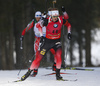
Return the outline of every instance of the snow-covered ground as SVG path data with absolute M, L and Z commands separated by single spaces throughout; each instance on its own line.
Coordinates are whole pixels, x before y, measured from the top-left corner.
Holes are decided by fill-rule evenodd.
M 72 81 L 57 81 L 55 77 L 55 75 L 43 76 L 45 74 L 52 73 L 52 70 L 48 70 L 44 68 L 39 68 L 38 75 L 35 77 L 30 77 L 24 81 L 22 82 L 11 82 L 18 79 L 18 76 L 19 78 L 24 74 L 25 74 L 27 70 L 22 70 L 19 76 L 18 75 L 17 76 L 19 70 L 13 70 L 9 71 L 5 70 L 6 71 L 1 70 L 0 73 L 0 86 L 100 86 L 100 67 L 93 67 L 88 69 L 95 69 L 94 71 L 90 71 L 74 70 L 61 70 L 61 72 L 70 73 L 72 74 L 62 74 L 63 78 L 68 79 L 78 79 L 78 80 L 74 82 Z

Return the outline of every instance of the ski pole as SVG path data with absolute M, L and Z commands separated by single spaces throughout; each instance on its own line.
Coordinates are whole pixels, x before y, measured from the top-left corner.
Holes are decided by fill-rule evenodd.
M 22 67 L 22 65 L 24 63 L 26 63 L 26 61 L 30 53 L 30 52 L 33 48 L 33 46 L 27 54 L 25 59 L 21 65 L 20 68 L 20 69 L 17 75 L 19 75 L 21 71 Z M 19 48 L 22 49 L 22 47 Z M 24 57 L 23 54 L 22 57 Z
M 21 49 L 23 49 L 23 45 L 22 47 L 23 44 L 23 41 L 21 41 L 20 48 Z
M 38 44 L 35 45 L 39 48 L 35 51 L 35 53 L 32 57 L 30 61 L 29 59 L 29 61 L 31 64 L 37 52 L 40 47 Z M 35 39 L 39 42 L 38 43 L 40 43 L 37 39 Z
M 20 69 L 17 75 L 19 75 L 22 69 L 22 64 L 21 66 Z M 29 62 L 32 62 L 33 59 L 34 59 L 35 56 L 35 54 L 33 56 L 31 60 L 29 60 Z M 24 63 L 26 62 L 27 58 L 25 59 L 25 61 L 23 62 Z M 28 56 L 27 56 L 28 57 Z
M 21 51 L 23 48 L 22 44 L 23 46 L 23 41 L 21 39 L 20 43 L 20 47 Z M 22 65 L 21 65 L 20 69 L 17 75 L 19 75 L 20 74 Z M 21 52 L 21 54 L 22 54 L 22 53 Z M 23 55 L 22 56 L 23 58 Z
M 65 68 L 67 66 L 66 61 L 68 54 L 69 47 L 70 43 L 70 40 L 67 39 L 67 48 L 65 52 L 65 58 L 64 60 L 65 64 Z
M 25 63 L 26 63 L 26 61 L 28 57 L 30 52 L 33 48 L 33 46 L 27 54 L 25 59 L 22 64 Z M 35 56 L 37 51 L 36 51 L 34 55 L 33 55 L 31 60 L 28 61 L 31 62 L 32 62 Z M 19 75 L 22 69 L 22 65 L 21 65 L 20 69 L 17 75 Z M 22 41 L 21 44 L 20 49 L 24 48 L 22 46 Z M 36 39 L 37 41 L 37 38 Z M 37 46 L 38 46 L 38 45 L 37 44 Z M 23 58 L 23 55 L 22 56 Z

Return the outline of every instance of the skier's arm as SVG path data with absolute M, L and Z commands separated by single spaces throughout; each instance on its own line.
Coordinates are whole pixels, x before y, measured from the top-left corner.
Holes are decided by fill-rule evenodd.
M 68 20 L 63 19 L 63 23 L 67 28 L 68 29 L 68 33 L 71 33 L 71 25 L 68 21 Z
M 63 19 L 63 24 L 67 27 L 68 33 L 68 39 L 71 40 L 71 25 L 68 21 L 68 20 Z
M 63 12 L 63 16 L 65 20 L 66 18 L 66 20 L 70 18 L 69 17 L 67 13 L 68 12 Z
M 64 6 L 62 6 L 61 9 L 63 14 L 63 18 L 66 20 L 70 18 L 69 17 L 66 11 Z
M 42 29 L 43 25 L 40 23 L 43 21 L 41 21 L 37 23 L 36 26 L 38 29 L 41 37 L 42 35 L 43 37 L 43 33 Z
M 46 18 L 45 18 L 42 20 L 38 23 L 37 23 L 36 27 L 37 27 L 40 33 L 40 36 L 43 36 L 43 32 L 42 29 L 45 25 L 46 27 L 48 23 L 48 19 Z
M 21 36 L 22 35 L 23 37 L 27 31 L 31 29 L 34 25 L 34 21 L 32 20 L 22 32 Z
M 21 43 L 20 49 L 23 49 L 22 44 L 22 42 L 24 38 L 25 33 L 29 30 L 34 26 L 34 21 L 32 20 L 22 32 L 20 39 Z

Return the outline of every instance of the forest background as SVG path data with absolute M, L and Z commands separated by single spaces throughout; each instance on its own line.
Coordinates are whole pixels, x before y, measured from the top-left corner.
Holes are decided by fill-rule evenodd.
M 47 11 L 49 7 L 53 7 L 53 0 L 0 0 L 0 69 L 4 69 L 2 70 L 9 69 L 19 69 L 20 67 L 24 68 L 28 68 L 30 64 L 29 61 L 34 55 L 34 34 L 33 29 L 32 29 L 26 33 L 23 42 L 23 50 L 20 49 L 20 39 L 22 31 L 33 18 L 34 20 L 34 16 L 35 12 L 39 10 L 40 11 L 43 13 L 44 11 L 48 12 Z M 82 66 L 83 64 L 83 57 L 85 57 L 85 66 L 96 66 L 92 64 L 91 57 L 92 59 L 91 52 L 91 43 L 94 42 L 95 42 L 94 36 L 95 36 L 96 31 L 100 29 L 100 0 L 56 0 L 55 8 L 56 6 L 59 10 L 61 15 L 62 15 L 61 8 L 61 6 L 65 6 L 66 12 L 68 13 L 69 17 L 68 21 L 71 23 L 72 28 L 72 39 L 68 45 L 67 35 L 67 31 L 66 27 L 62 27 L 62 46 L 63 50 L 62 57 L 63 64 L 65 64 L 64 61 L 65 58 L 70 58 L 70 64 L 67 65 L 70 66 Z M 41 66 L 52 66 L 54 60 L 53 56 L 49 51 L 46 56 L 47 57 L 44 57 L 41 63 Z M 76 47 L 77 45 L 78 53 L 78 58 L 79 62 L 77 64 L 73 64 L 74 60 L 77 59 L 73 53 L 75 50 L 76 52 Z M 69 54 L 69 55 L 66 54 L 70 53 Z M 99 66 L 100 66 L 100 65 L 96 65 Z M 84 50 L 84 54 L 83 52 Z

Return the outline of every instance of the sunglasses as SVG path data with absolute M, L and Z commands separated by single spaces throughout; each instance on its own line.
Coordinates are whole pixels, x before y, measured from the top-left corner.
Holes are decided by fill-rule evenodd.
M 57 18 L 59 16 L 52 16 L 53 18 Z
M 37 15 L 34 17 L 41 17 L 41 15 Z

